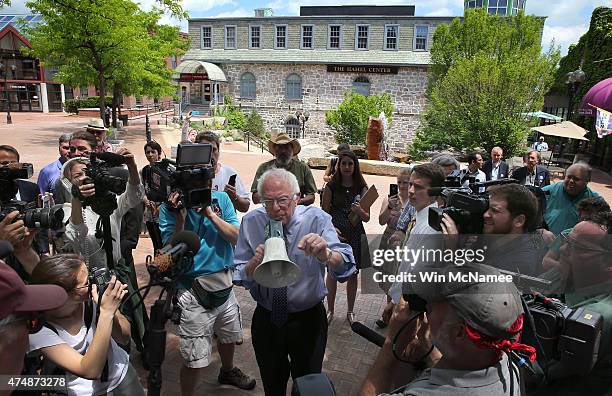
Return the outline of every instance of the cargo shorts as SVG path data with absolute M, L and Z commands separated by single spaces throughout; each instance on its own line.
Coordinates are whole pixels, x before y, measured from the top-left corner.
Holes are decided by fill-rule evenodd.
M 178 327 L 179 339 L 179 349 L 184 361 L 185 366 L 191 368 L 200 368 L 207 367 L 210 363 L 210 359 L 214 333 L 218 338 L 219 342 L 226 344 L 234 343 L 242 340 L 242 328 L 240 310 L 233 289 L 227 301 L 219 307 L 208 310 L 202 307 L 191 291 L 187 289 L 178 291 L 178 304 L 181 309 L 180 323 Z

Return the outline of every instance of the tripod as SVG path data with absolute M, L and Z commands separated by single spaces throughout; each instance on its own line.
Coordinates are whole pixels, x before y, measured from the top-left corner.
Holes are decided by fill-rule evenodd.
M 148 396 L 156 396 L 160 395 L 162 380 L 162 376 L 161 367 L 165 358 L 166 335 L 165 324 L 169 318 L 177 325 L 180 321 L 180 310 L 177 305 L 176 290 L 176 283 L 180 275 L 175 276 L 172 280 L 166 277 L 157 282 L 154 278 L 157 274 L 152 273 L 151 279 L 149 287 L 155 284 L 161 285 L 163 289 L 159 297 L 154 303 L 151 308 L 149 326 L 147 329 L 146 344 L 147 353 L 146 358 L 149 366 L 148 385 Z M 187 268 L 187 264 L 192 257 L 191 255 L 185 255 L 176 260 L 182 263 L 177 267 L 182 268 Z M 166 299 L 161 298 L 166 291 Z

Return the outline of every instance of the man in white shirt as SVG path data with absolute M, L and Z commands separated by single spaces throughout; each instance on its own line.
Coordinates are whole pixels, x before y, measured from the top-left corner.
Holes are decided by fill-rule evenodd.
M 481 169 L 484 162 L 483 158 L 481 154 L 476 152 L 472 152 L 468 157 L 468 167 L 462 170 L 460 174 L 463 186 L 468 188 L 470 181 L 470 177 L 474 178 L 476 182 L 486 182 L 486 177 L 485 173 Z M 479 190 L 481 193 L 485 191 L 485 187 L 481 187 Z
M 216 191 L 223 191 L 227 193 L 233 204 L 235 210 L 245 213 L 248 211 L 250 204 L 250 193 L 245 187 L 236 171 L 231 167 L 225 164 L 219 163 L 220 151 L 220 139 L 214 132 L 210 131 L 199 132 L 195 139 L 195 143 L 212 144 L 212 160 L 215 171 L 215 177 L 212 183 L 212 189 Z M 233 183 L 229 182 L 233 179 Z
M 539 141 L 535 142 L 532 147 L 533 149 L 538 151 L 539 152 L 544 151 L 548 151 L 549 148 L 547 143 L 544 140 L 544 136 L 540 136 Z
M 407 236 L 404 246 L 404 250 L 412 250 L 433 249 L 437 247 L 442 240 L 441 238 L 432 238 L 431 234 L 442 234 L 429 226 L 429 208 L 438 208 L 437 197 L 428 195 L 428 189 L 442 186 L 445 178 L 443 168 L 436 164 L 429 163 L 418 165 L 413 168 L 409 184 L 409 203 L 415 207 L 416 214 L 413 226 L 408 225 Z M 394 303 L 398 302 L 402 293 L 402 282 L 395 282 L 390 288 L 388 293 Z M 418 265 L 417 261 L 412 262 L 402 261 L 398 273 L 406 272 L 410 272 L 412 266 Z M 385 309 L 392 309 L 392 305 Z
M 496 180 L 506 178 L 509 176 L 509 167 L 507 163 L 502 159 L 503 155 L 503 149 L 500 147 L 494 147 L 491 151 L 491 159 L 485 162 L 481 170 L 485 173 L 486 180 Z

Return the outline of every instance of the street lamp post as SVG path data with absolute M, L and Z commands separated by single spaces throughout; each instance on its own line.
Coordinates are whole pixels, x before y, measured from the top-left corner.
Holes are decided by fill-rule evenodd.
M 308 121 L 309 117 L 309 112 L 307 111 L 303 111 L 299 110 L 294 114 L 297 118 L 301 125 L 302 133 L 302 137 L 304 140 L 305 136 L 305 123 Z
M 574 97 L 577 91 L 580 84 L 584 81 L 586 76 L 579 66 L 577 70 L 570 72 L 566 74 L 566 79 L 567 77 L 566 84 L 568 85 L 569 95 L 568 109 L 567 120 L 571 120 L 573 111 L 572 107 Z

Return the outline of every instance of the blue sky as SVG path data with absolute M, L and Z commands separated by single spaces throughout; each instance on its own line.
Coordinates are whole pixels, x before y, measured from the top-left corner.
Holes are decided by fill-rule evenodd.
M 546 48 L 553 42 L 561 48 L 562 56 L 566 54 L 569 45 L 577 42 L 581 35 L 588 30 L 591 13 L 598 6 L 605 6 L 612 7 L 612 0 L 526 0 L 526 13 L 535 15 L 548 17 L 545 24 L 543 38 L 543 44 Z M 298 15 L 300 5 L 307 5 L 378 4 L 373 0 L 294 0 L 290 1 L 282 0 L 183 0 L 183 6 L 189 13 L 191 17 L 230 17 L 251 16 L 255 8 L 265 7 L 272 8 L 275 15 Z M 416 5 L 416 16 L 459 16 L 463 14 L 463 0 L 416 0 L 412 1 L 400 0 L 386 0 L 385 4 Z M 13 5 L 2 10 L 1 14 L 18 13 L 27 13 L 25 6 L 25 0 L 13 0 Z M 187 21 L 174 21 L 169 18 L 165 18 L 166 23 L 181 26 L 182 31 L 186 31 Z M 150 8 L 156 0 L 136 0 L 145 8 Z

